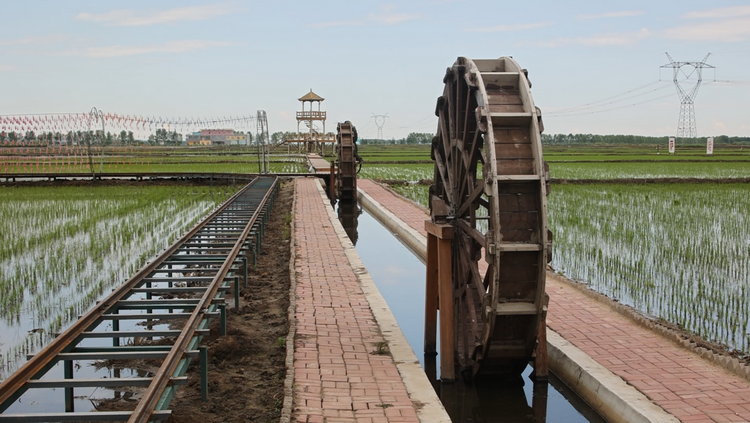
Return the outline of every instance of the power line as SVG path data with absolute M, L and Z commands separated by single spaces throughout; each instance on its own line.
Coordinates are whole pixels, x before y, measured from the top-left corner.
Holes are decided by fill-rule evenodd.
M 560 114 L 558 115 L 550 113 L 544 113 L 544 117 L 556 118 L 563 117 L 565 118 L 575 116 L 581 116 L 601 113 L 613 111 L 636 106 L 667 98 L 672 97 L 672 93 L 667 95 L 658 97 L 634 103 L 611 108 L 605 109 L 600 109 L 589 111 L 585 111 L 578 113 L 572 112 L 568 114 Z
M 635 92 L 659 83 L 662 82 L 657 80 L 639 87 L 631 89 L 627 91 L 604 98 L 596 101 L 577 106 L 573 106 L 566 108 L 547 113 L 547 114 L 556 113 L 563 113 L 569 110 L 575 110 L 587 108 L 591 107 L 615 98 Z M 616 101 L 622 101 L 621 99 Z
M 664 85 L 664 86 L 641 93 L 622 98 L 604 103 L 607 99 L 589 103 L 586 105 L 572 107 L 565 109 L 551 111 L 544 114 L 546 115 L 567 115 L 573 113 L 579 113 L 585 110 L 595 107 L 602 107 L 618 103 L 640 97 L 651 94 L 669 87 L 668 85 Z M 637 89 L 609 97 L 608 99 L 618 97 L 637 90 Z

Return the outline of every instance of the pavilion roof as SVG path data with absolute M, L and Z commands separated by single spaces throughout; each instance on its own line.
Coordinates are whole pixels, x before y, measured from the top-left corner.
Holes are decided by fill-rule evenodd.
M 306 101 L 322 101 L 325 99 L 315 94 L 310 88 L 310 92 L 299 98 L 298 100 L 303 102 Z

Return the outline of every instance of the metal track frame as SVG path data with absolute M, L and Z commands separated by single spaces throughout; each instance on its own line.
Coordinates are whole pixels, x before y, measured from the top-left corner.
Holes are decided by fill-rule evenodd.
M 251 252 L 254 261 L 271 207 L 278 191 L 279 177 L 256 177 L 160 255 L 141 269 L 132 277 L 80 318 L 19 369 L 0 384 L 0 412 L 4 411 L 29 388 L 65 387 L 66 413 L 0 414 L 0 421 L 99 421 L 108 420 L 138 422 L 169 418 L 169 413 L 165 411 L 191 359 L 198 356 L 197 346 L 207 331 L 210 318 L 223 314 L 223 298 L 234 280 L 235 307 L 238 303 L 240 273 L 244 270 L 244 281 L 247 277 L 247 255 Z M 73 412 L 72 391 L 75 386 L 114 386 L 119 385 L 147 384 L 148 388 L 132 413 Z M 162 363 L 154 377 L 147 380 L 112 379 L 72 381 L 72 364 L 73 360 L 144 358 L 161 358 Z M 187 319 L 182 330 L 156 331 L 119 331 L 119 322 L 124 319 L 148 321 L 173 318 Z M 177 336 L 173 346 L 120 346 L 120 338 L 136 337 Z M 61 360 L 65 363 L 66 379 L 59 381 L 41 381 L 42 377 Z M 85 338 L 113 338 L 113 348 L 79 346 Z M 199 298 L 153 299 L 153 295 L 188 293 L 202 294 Z M 96 331 L 97 326 L 105 320 L 113 322 L 113 331 Z M 145 293 L 146 299 L 129 300 L 134 294 Z M 138 314 L 119 312 L 132 310 L 146 311 Z M 176 287 L 176 281 L 188 286 Z M 187 276 L 198 272 L 203 276 Z M 154 313 L 166 309 L 168 313 Z M 177 310 L 191 310 L 188 314 Z

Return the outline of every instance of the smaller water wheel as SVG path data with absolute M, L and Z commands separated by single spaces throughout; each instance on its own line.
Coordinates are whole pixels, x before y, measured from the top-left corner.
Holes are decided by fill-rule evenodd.
M 357 169 L 356 138 L 356 128 L 348 121 L 342 123 L 338 123 L 335 148 L 336 153 L 335 166 L 335 177 L 334 186 L 336 199 L 344 201 L 356 201 L 357 195 Z
M 449 231 L 443 242 L 450 242 L 450 290 L 439 289 L 441 294 L 452 293 L 452 322 L 446 322 L 454 339 L 450 343 L 458 369 L 468 376 L 489 375 L 520 375 L 534 354 L 543 354 L 543 376 L 546 376 L 546 315 L 545 274 L 551 251 L 551 235 L 547 228 L 546 197 L 549 190 L 549 171 L 542 158 L 541 131 L 541 112 L 534 105 L 526 72 L 512 58 L 504 57 L 494 60 L 475 60 L 459 57 L 444 77 L 444 94 L 438 98 L 436 113 L 439 119 L 437 134 L 433 139 L 431 154 L 434 161 L 434 182 L 430 188 L 431 223 Z M 444 314 L 441 309 L 441 338 Z M 544 350 L 537 348 L 538 339 Z

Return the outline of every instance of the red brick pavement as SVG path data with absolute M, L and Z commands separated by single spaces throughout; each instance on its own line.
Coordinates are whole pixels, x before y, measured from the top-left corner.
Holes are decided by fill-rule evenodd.
M 723 370 L 655 333 L 645 329 L 574 288 L 552 273 L 548 273 L 547 288 L 550 298 L 548 317 L 548 326 L 600 364 L 629 383 L 666 411 L 684 422 L 750 422 L 750 384 L 744 379 Z M 422 210 L 369 180 L 358 180 L 358 186 L 379 203 L 404 221 L 408 225 L 424 234 L 424 220 L 428 217 Z
M 399 373 L 390 356 L 369 354 L 376 349 L 376 344 L 384 340 L 353 270 L 335 233 L 314 179 L 296 179 L 296 206 L 294 211 L 296 252 L 296 308 L 297 334 L 295 338 L 294 367 L 294 400 L 292 420 L 299 422 L 339 422 L 376 423 L 390 422 L 419 423 L 418 417 Z

